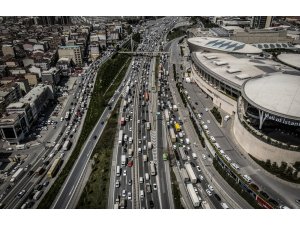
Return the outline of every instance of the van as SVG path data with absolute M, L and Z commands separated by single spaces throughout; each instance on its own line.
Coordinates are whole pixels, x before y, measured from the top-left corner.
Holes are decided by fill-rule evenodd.
M 24 150 L 26 146 L 25 144 L 20 144 L 22 145 L 16 145 L 16 150 Z
M 140 184 L 144 183 L 144 178 L 142 177 L 140 177 L 139 182 L 140 183 L 142 183 Z
M 116 171 L 116 176 L 120 176 L 121 171 L 119 170 L 121 169 L 120 166 L 117 166 Z
M 148 173 L 145 173 L 145 180 L 148 181 L 149 181 L 150 177 Z
M 210 136 L 210 138 L 213 143 L 216 142 L 215 138 L 212 136 Z
M 144 191 L 142 190 L 140 190 L 140 196 L 142 200 L 144 197 Z
M 192 155 L 193 159 L 197 159 L 197 157 L 196 153 L 192 153 Z
M 249 184 L 252 180 L 251 177 L 248 175 L 243 175 L 243 177 Z

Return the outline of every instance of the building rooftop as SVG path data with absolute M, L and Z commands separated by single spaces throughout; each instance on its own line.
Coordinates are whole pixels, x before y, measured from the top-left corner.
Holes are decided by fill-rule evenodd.
M 14 102 L 16 103 L 12 103 L 7 106 L 7 109 L 20 108 L 24 108 L 22 107 L 26 104 L 22 102 Z
M 282 62 L 295 68 L 300 69 L 300 54 L 281 54 L 276 57 Z
M 283 74 L 280 72 L 270 75 L 259 78 L 249 80 L 244 84 L 243 95 L 246 99 L 248 101 L 256 107 L 276 115 L 292 119 L 300 119 L 300 76 L 298 75 Z
M 257 56 L 251 55 L 249 56 L 237 54 L 236 55 L 223 53 L 206 53 L 196 52 L 195 54 L 197 61 L 203 65 L 209 70 L 213 72 L 222 79 L 230 83 L 237 88 L 241 88 L 242 84 L 248 79 L 253 78 L 258 76 L 276 72 L 283 70 L 291 70 L 296 73 L 297 71 L 289 67 L 275 61 Z
M 190 38 L 188 39 L 188 43 L 201 47 L 213 50 L 221 51 L 231 53 L 255 54 L 258 54 L 262 52 L 262 50 L 254 46 L 240 42 L 221 38 L 205 37 L 193 37 L 195 38 Z

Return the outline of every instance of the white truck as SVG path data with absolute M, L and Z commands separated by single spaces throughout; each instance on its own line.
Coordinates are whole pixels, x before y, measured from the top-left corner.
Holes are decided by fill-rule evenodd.
M 133 148 L 129 148 L 128 152 L 128 156 L 130 159 L 133 155 Z
M 190 163 L 188 162 L 187 161 L 184 165 L 185 168 L 187 172 L 191 182 L 194 183 L 198 182 L 197 181 L 196 175 L 195 174 Z
M 146 162 L 148 161 L 148 156 L 147 155 L 143 155 L 143 161 Z
M 200 203 L 199 198 L 194 189 L 193 185 L 190 183 L 187 184 L 187 189 L 190 197 L 192 201 L 194 207 L 199 207 L 200 205 Z
M 124 166 L 126 165 L 126 157 L 127 156 L 123 155 L 121 157 L 121 165 Z
M 24 171 L 24 168 L 19 168 L 12 176 L 11 180 L 9 181 L 12 183 L 16 182 L 22 175 Z
M 164 113 L 166 121 L 169 122 L 170 119 L 169 114 L 169 110 L 167 109 L 165 109 Z
M 173 111 L 178 111 L 178 109 L 177 105 L 174 104 L 173 107 Z
M 148 142 L 148 145 L 147 143 L 148 150 L 151 150 L 152 148 L 152 142 Z
M 147 130 L 150 130 L 151 128 L 151 123 L 149 122 L 147 122 L 146 125 Z
M 123 130 L 120 130 L 119 132 L 118 143 L 121 144 L 122 144 L 123 140 Z
M 65 142 L 62 148 L 63 151 L 66 151 L 70 149 L 71 145 L 72 144 L 70 140 L 69 140 L 65 141 Z

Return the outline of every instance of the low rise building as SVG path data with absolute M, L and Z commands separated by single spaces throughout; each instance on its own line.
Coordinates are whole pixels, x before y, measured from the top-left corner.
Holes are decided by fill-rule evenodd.
M 54 67 L 53 67 L 50 69 L 42 72 L 42 82 L 46 84 L 52 84 L 57 85 L 59 83 L 61 74 L 61 70 Z

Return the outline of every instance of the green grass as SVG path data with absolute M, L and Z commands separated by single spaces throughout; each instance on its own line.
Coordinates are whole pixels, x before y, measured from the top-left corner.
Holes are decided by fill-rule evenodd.
M 85 209 L 105 209 L 107 206 L 110 180 L 110 176 L 111 162 L 114 144 L 113 138 L 115 137 L 117 130 L 118 120 L 118 116 L 120 105 L 121 100 L 120 99 L 110 118 L 107 123 L 106 127 L 102 134 L 100 139 L 97 144 L 93 152 L 93 158 L 92 156 L 94 162 L 92 168 L 92 172 L 86 185 L 81 196 L 76 208 Z
M 180 200 L 181 196 L 178 184 L 176 178 L 175 174 L 174 173 L 172 168 L 171 170 L 171 175 L 172 189 L 173 197 L 174 201 L 175 209 L 184 209 L 184 207 L 182 205 Z
M 214 116 L 215 118 L 218 122 L 220 125 L 222 122 L 222 117 L 220 113 L 216 107 L 213 107 L 213 110 L 212 108 L 211 112 Z
M 250 154 L 249 155 L 253 160 L 267 171 L 281 179 L 285 180 L 289 182 L 298 183 L 299 185 L 300 181 L 300 178 L 297 177 L 297 175 L 300 170 L 300 168 L 296 166 L 293 167 L 295 167 L 295 171 L 291 166 L 288 166 L 286 162 L 281 162 L 281 164 L 279 167 L 276 162 L 271 163 L 271 161 L 270 160 L 264 161 L 262 161 L 254 157 Z M 299 162 L 296 162 L 295 165 L 299 165 Z
M 106 91 L 110 83 L 119 73 L 120 68 L 127 62 L 131 57 L 127 55 L 116 54 L 113 58 L 106 61 L 100 68 L 97 75 L 94 89 L 92 95 L 88 110 L 80 136 L 77 142 L 76 146 L 71 155 L 68 161 L 54 183 L 44 197 L 37 208 L 49 209 L 51 205 L 62 186 L 64 182 L 71 170 L 80 153 L 82 147 L 87 138 L 100 117 L 106 106 L 109 100 L 121 79 L 125 74 L 127 68 L 126 67 L 122 69 L 122 75 L 116 79 L 115 84 L 105 95 L 103 95 Z

